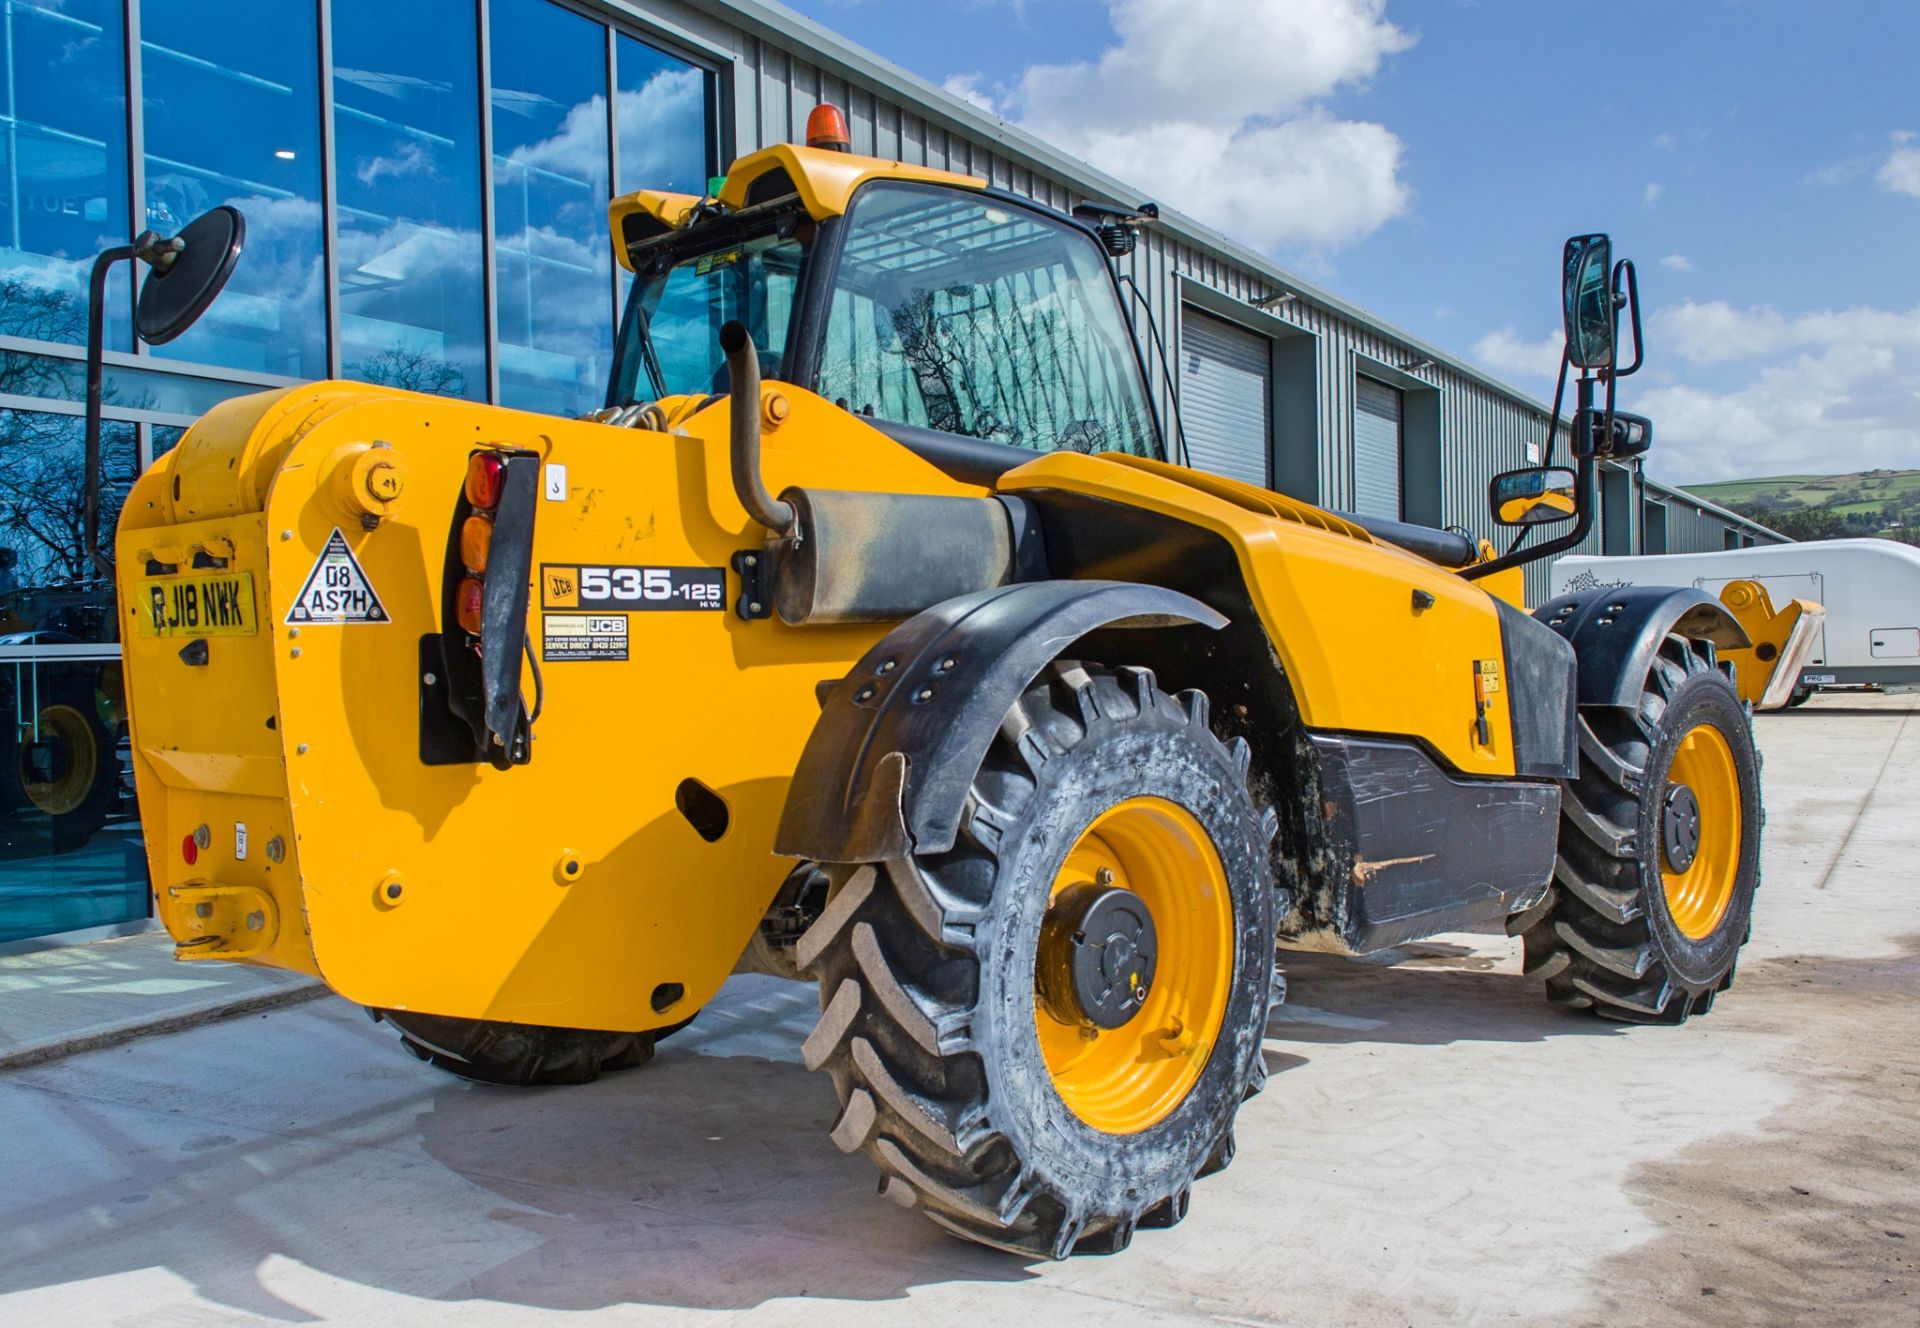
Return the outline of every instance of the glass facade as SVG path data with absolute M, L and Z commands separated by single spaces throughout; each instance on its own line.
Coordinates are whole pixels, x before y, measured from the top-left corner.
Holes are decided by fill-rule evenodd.
M 141 466 L 173 447 L 192 419 L 227 396 L 333 375 L 571 416 L 603 400 L 624 270 L 614 264 L 604 219 L 613 185 L 699 192 L 718 165 L 717 74 L 641 32 L 549 0 L 0 0 L 0 769 L 0 942 L 144 917 L 149 906 L 123 710 L 110 581 L 87 566 L 80 547 L 86 281 L 94 254 L 147 228 L 169 234 L 212 205 L 233 203 L 247 218 L 246 251 L 227 290 L 195 328 L 162 348 L 132 345 L 133 274 L 121 268 L 108 295 L 104 505 L 111 521 Z

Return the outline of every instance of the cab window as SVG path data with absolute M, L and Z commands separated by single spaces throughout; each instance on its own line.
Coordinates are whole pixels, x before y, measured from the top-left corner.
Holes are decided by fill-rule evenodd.
M 884 182 L 862 188 L 849 213 L 831 299 L 816 391 L 856 413 L 1043 452 L 1061 450 L 1159 455 L 1131 337 L 1103 253 L 1085 233 L 1027 209 L 982 195 Z

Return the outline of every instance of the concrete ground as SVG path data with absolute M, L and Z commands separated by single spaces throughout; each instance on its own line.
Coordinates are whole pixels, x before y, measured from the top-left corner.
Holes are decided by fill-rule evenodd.
M 0 1071 L 222 1018 L 273 1008 L 324 994 L 324 988 L 308 977 L 280 970 L 217 962 L 183 963 L 174 960 L 175 947 L 165 932 L 153 931 L 121 938 L 0 955 Z M 0 1139 L 4 1139 L 4 1117 L 0 1117 Z
M 209 1326 L 310 1322 L 494 1327 L 587 1313 L 595 1323 L 871 1323 L 910 1313 L 916 1323 L 1191 1323 L 1920 1323 L 1920 815 L 1920 727 L 1910 698 L 1821 698 L 1802 710 L 1759 719 L 1767 782 L 1766 878 L 1739 981 L 1710 1016 L 1679 1029 L 1621 1028 L 1553 1012 L 1518 974 L 1516 946 L 1498 937 L 1453 936 L 1359 964 L 1306 955 L 1289 962 L 1293 997 L 1269 1030 L 1270 1089 L 1242 1112 L 1234 1167 L 1196 1186 L 1191 1218 L 1170 1232 L 1143 1232 L 1125 1255 L 1036 1265 L 960 1244 L 875 1196 L 872 1169 L 828 1144 L 832 1092 L 796 1063 L 815 1006 L 810 988 L 740 978 L 648 1067 L 583 1088 L 520 1092 L 467 1087 L 404 1057 L 390 1032 L 333 998 L 0 1074 L 0 1324 Z

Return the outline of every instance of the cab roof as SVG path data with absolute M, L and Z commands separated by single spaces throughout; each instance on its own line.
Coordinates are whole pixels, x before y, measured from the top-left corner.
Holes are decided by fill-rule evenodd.
M 844 214 L 857 187 L 873 179 L 912 181 L 978 190 L 988 188 L 984 179 L 923 166 L 781 143 L 737 159 L 715 201 L 731 213 L 796 194 L 809 215 L 818 221 Z M 630 246 L 688 226 L 702 198 L 688 194 L 644 190 L 615 198 L 609 206 L 609 221 L 615 253 L 622 266 L 633 270 Z

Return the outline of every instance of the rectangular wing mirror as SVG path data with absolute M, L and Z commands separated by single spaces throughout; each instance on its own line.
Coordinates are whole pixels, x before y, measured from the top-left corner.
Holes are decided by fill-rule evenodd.
M 1569 238 L 1563 251 L 1563 303 L 1567 354 L 1572 365 L 1583 370 L 1605 369 L 1613 367 L 1618 325 L 1618 305 L 1615 301 L 1610 238 L 1603 233 Z
M 1495 476 L 1489 485 L 1489 504 L 1494 520 L 1505 526 L 1528 526 L 1557 523 L 1572 519 L 1577 513 L 1576 487 L 1578 478 L 1573 470 L 1562 467 L 1536 467 L 1507 471 Z
M 1643 454 L 1651 448 L 1652 429 L 1650 418 L 1619 411 L 1615 411 L 1611 433 L 1606 432 L 1606 411 L 1597 408 L 1577 413 L 1574 424 L 1574 437 L 1582 455 L 1619 460 Z

